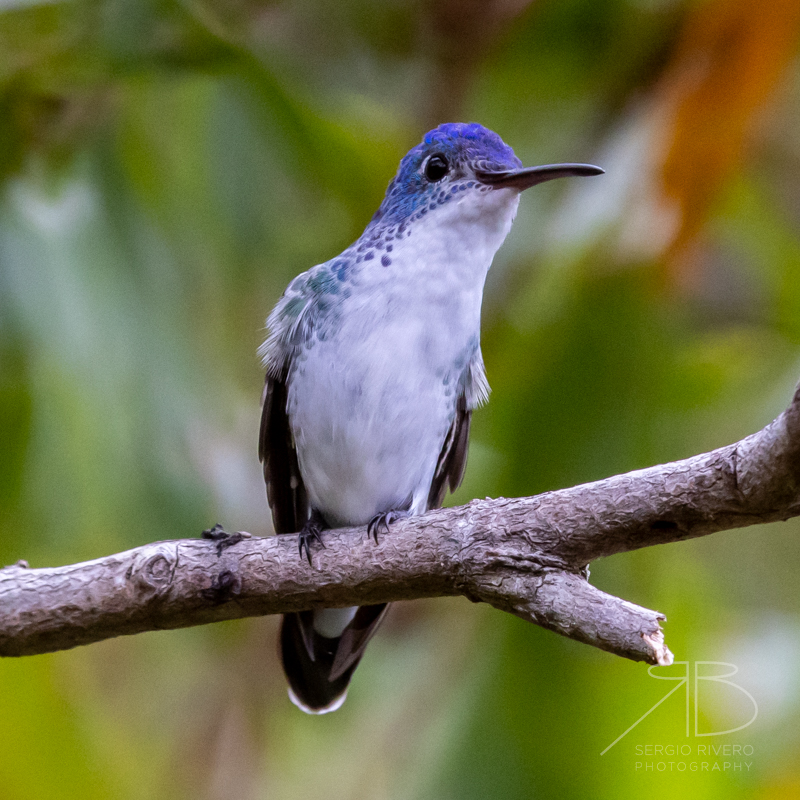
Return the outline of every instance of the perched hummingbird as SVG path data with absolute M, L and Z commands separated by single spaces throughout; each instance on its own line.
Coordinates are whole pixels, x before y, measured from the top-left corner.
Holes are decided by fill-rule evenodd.
M 299 547 L 311 563 L 311 550 L 327 528 L 367 525 L 375 540 L 395 520 L 439 507 L 447 490 L 459 486 L 465 469 L 472 411 L 488 399 L 489 390 L 479 343 L 482 293 L 491 260 L 509 232 L 523 190 L 556 177 L 601 175 L 603 169 L 586 164 L 561 164 L 526 168 L 498 135 L 478 124 L 449 123 L 432 130 L 403 158 L 382 203 L 360 238 L 340 255 L 295 277 L 267 320 L 269 336 L 259 351 L 267 370 L 259 448 L 276 533 L 299 533 Z M 382 604 L 351 608 L 317 610 L 284 615 L 280 637 L 281 653 L 292 701 L 305 712 L 319 714 L 335 710 L 344 702 L 350 678 L 388 606 Z

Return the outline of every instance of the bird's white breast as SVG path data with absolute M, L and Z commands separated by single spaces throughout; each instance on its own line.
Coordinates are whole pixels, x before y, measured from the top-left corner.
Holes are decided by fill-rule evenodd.
M 478 342 L 483 285 L 491 260 L 511 226 L 518 199 L 517 192 L 497 191 L 476 208 L 475 198 L 465 196 L 463 204 L 450 204 L 413 224 L 410 235 L 394 243 L 389 268 L 376 259 L 354 276 L 351 294 L 340 302 L 340 323 L 327 339 L 315 341 L 297 357 L 289 378 L 288 411 L 302 474 L 312 506 L 322 512 L 330 525 L 363 525 L 379 512 L 411 506 L 412 514 L 424 511 L 437 460 L 455 412 L 458 379 Z

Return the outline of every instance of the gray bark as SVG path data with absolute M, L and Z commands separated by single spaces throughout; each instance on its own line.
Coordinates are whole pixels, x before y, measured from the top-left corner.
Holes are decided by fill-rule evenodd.
M 394 523 L 376 546 L 363 528 L 326 531 L 324 548 L 315 550 L 312 567 L 298 556 L 298 537 L 247 538 L 227 548 L 203 539 L 160 542 L 80 564 L 32 570 L 23 562 L 0 571 L 0 656 L 22 656 L 66 649 L 116 636 L 196 625 L 241 617 L 427 597 L 459 595 L 487 603 L 566 636 L 632 659 L 661 664 L 672 663 L 660 624 L 666 617 L 595 589 L 587 580 L 588 564 L 594 559 L 643 547 L 707 535 L 713 532 L 800 516 L 800 388 L 788 409 L 767 427 L 737 443 L 695 457 L 533 497 L 477 501 Z

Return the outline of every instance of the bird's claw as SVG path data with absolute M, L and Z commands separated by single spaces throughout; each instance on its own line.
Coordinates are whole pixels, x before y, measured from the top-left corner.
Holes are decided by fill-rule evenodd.
M 398 520 L 408 516 L 408 511 L 390 510 L 375 515 L 368 524 L 368 537 L 373 537 L 377 545 L 379 542 L 379 533 L 389 533 L 389 525 Z
M 319 521 L 312 517 L 304 526 L 299 533 L 299 553 L 302 560 L 304 551 L 310 566 L 312 564 L 311 547 L 312 542 L 317 542 L 322 548 L 326 548 L 322 538 L 322 533 L 324 528 Z

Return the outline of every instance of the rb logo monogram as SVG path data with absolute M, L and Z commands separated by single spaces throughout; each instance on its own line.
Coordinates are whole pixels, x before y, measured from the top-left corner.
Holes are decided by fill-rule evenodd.
M 692 664 L 694 664 L 693 676 L 694 698 L 694 730 L 693 735 L 697 737 L 718 736 L 742 730 L 752 724 L 758 716 L 758 706 L 755 699 L 747 690 L 727 679 L 737 674 L 739 667 L 725 662 L 703 661 L 690 662 L 686 661 L 678 661 L 673 663 L 673 667 L 683 666 L 683 673 L 676 676 L 654 674 L 653 669 L 665 669 L 654 665 L 648 668 L 648 673 L 651 677 L 661 680 L 676 681 L 677 685 L 673 688 L 606 748 L 600 753 L 601 757 L 680 688 L 685 686 L 685 702 L 686 736 L 690 736 L 691 701 L 690 680 L 692 676 Z M 700 685 L 702 681 L 724 684 L 744 694 L 753 705 L 753 715 L 746 723 L 724 731 L 699 732 L 699 711 L 701 699 Z M 728 668 L 728 671 L 715 674 L 705 674 L 705 667 L 715 667 Z

